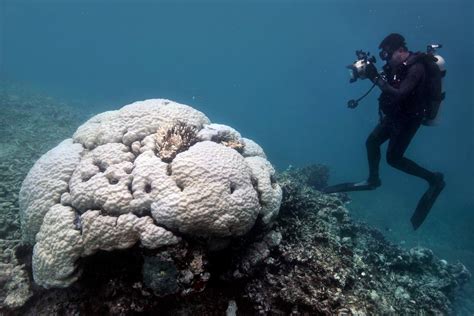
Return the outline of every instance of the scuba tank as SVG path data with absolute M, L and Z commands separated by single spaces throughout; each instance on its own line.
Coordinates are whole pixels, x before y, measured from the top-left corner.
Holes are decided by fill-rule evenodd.
M 427 46 L 427 50 L 423 62 L 425 66 L 426 76 L 426 105 L 424 111 L 424 118 L 422 124 L 428 126 L 434 126 L 438 124 L 438 116 L 441 104 L 445 97 L 445 93 L 443 90 L 443 79 L 446 75 L 445 62 L 444 58 L 435 52 L 438 48 L 442 48 L 442 44 L 432 44 Z

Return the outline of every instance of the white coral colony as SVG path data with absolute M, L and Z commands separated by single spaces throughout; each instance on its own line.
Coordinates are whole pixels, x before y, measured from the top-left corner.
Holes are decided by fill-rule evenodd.
M 204 114 L 188 106 L 163 99 L 152 99 L 127 105 L 119 110 L 102 113 L 93 117 L 78 128 L 72 139 L 67 139 L 41 157 L 30 170 L 22 185 L 20 200 L 22 234 L 24 241 L 33 245 L 33 273 L 36 284 L 46 287 L 67 287 L 79 277 L 78 259 L 102 250 L 126 249 L 138 242 L 144 247 L 154 249 L 179 243 L 177 235 L 216 238 L 239 236 L 249 232 L 259 215 L 265 224 L 270 223 L 278 213 L 281 201 L 282 190 L 274 180 L 274 170 L 260 146 L 250 139 L 243 138 L 236 130 L 224 125 L 212 124 Z

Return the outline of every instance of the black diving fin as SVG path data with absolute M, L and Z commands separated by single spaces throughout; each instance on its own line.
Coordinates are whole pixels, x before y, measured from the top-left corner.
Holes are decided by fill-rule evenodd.
M 428 189 L 424 194 L 419 201 L 415 211 L 411 218 L 411 222 L 414 230 L 417 230 L 425 220 L 433 205 L 439 195 L 443 189 L 445 185 L 444 176 L 440 172 L 436 174 L 437 179 Z
M 379 179 L 378 181 L 374 183 L 366 181 L 359 182 L 355 183 L 353 182 L 343 183 L 327 187 L 322 190 L 323 193 L 336 193 L 341 192 L 360 191 L 373 190 L 376 188 L 381 185 L 381 183 Z

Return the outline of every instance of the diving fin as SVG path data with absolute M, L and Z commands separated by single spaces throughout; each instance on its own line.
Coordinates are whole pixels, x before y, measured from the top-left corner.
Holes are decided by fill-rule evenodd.
M 440 173 L 436 173 L 436 179 L 434 183 L 430 185 L 430 186 L 424 194 L 419 201 L 415 211 L 411 218 L 411 222 L 414 230 L 417 230 L 425 220 L 433 205 L 439 195 L 443 189 L 445 185 L 444 176 Z
M 343 192 L 358 191 L 373 190 L 379 186 L 381 185 L 381 184 L 380 180 L 378 180 L 375 182 L 364 181 L 355 183 L 353 182 L 337 184 L 337 185 L 325 187 L 322 191 L 324 193 L 334 193 Z

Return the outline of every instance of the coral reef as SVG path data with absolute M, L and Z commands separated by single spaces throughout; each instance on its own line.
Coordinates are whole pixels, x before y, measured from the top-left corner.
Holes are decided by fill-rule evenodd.
M 216 245 L 216 241 L 246 234 L 260 216 L 267 225 L 277 216 L 281 200 L 281 189 L 274 179 L 274 169 L 266 159 L 260 156 L 247 156 L 252 152 L 260 153 L 255 143 L 244 157 L 244 143 L 239 133 L 228 126 L 211 123 L 204 114 L 186 105 L 163 99 L 153 99 L 133 103 L 118 110 L 98 114 L 79 127 L 71 140 L 67 139 L 41 157 L 31 169 L 23 182 L 19 197 L 23 241 L 34 246 L 33 257 L 33 276 L 36 283 L 44 287 L 67 287 L 77 280 L 81 272 L 79 260 L 98 251 L 129 248 L 139 241 L 142 246 L 149 249 L 162 248 L 179 242 L 179 235 L 215 240 L 209 244 Z
M 298 181 L 302 176 L 300 170 L 294 170 L 281 175 L 280 180 L 284 193 L 284 197 L 277 228 L 282 234 L 282 241 L 273 255 L 267 258 L 258 278 L 251 278 L 245 287 L 245 295 L 257 308 L 260 313 L 281 314 L 294 313 L 298 314 L 313 313 L 329 315 L 338 314 L 360 315 L 371 314 L 446 314 L 453 313 L 453 297 L 471 277 L 469 271 L 460 263 L 452 265 L 435 257 L 430 250 L 414 248 L 408 251 L 395 246 L 387 241 L 379 231 L 350 220 L 348 212 L 338 194 L 325 195 Z
M 204 241 L 186 237 L 179 243 L 160 250 L 152 250 L 136 246 L 125 250 L 110 252 L 101 251 L 84 259 L 84 275 L 70 287 L 61 291 L 36 288 L 34 296 L 22 307 L 16 310 L 19 314 L 56 313 L 106 313 L 117 314 L 142 313 L 183 314 L 196 313 L 208 315 L 230 313 L 273 315 L 331 315 L 340 314 L 355 315 L 378 314 L 455 314 L 453 303 L 458 293 L 471 275 L 461 263 L 451 264 L 436 257 L 429 249 L 419 248 L 404 250 L 386 241 L 380 232 L 350 219 L 340 195 L 324 195 L 300 180 L 302 170 L 292 169 L 279 175 L 278 180 L 283 190 L 283 199 L 280 214 L 271 226 L 259 221 L 247 235 L 234 238 L 226 248 L 211 252 Z
M 152 212 L 157 197 L 156 178 L 176 176 L 185 191 L 190 187 L 177 166 L 207 166 L 203 158 L 189 157 L 179 158 L 194 146 L 179 153 L 168 163 L 156 155 L 156 128 L 172 125 L 180 121 L 143 117 L 147 107 L 136 103 L 138 112 L 127 106 L 127 114 L 107 113 L 91 119 L 91 125 L 81 127 L 84 145 L 76 150 L 69 139 L 58 147 L 56 153 L 67 153 L 70 148 L 80 156 L 79 160 L 51 156 L 59 169 L 63 165 L 75 170 L 59 174 L 55 181 L 45 181 L 54 187 L 50 192 L 36 188 L 29 193 L 33 200 L 25 199 L 26 210 L 37 199 L 40 213 L 43 195 L 56 200 L 39 221 L 29 212 L 21 216 L 27 224 L 39 233 L 35 257 L 30 236 L 21 241 L 18 194 L 22 180 L 37 158 L 72 132 L 71 127 L 78 118 L 62 112 L 67 107 L 48 109 L 53 100 L 30 96 L 26 101 L 20 96 L 7 95 L 3 100 L 12 107 L 2 110 L 10 127 L 13 121 L 23 124 L 16 115 L 25 117 L 26 126 L 9 143 L 20 143 L 2 152 L 0 194 L 0 308 L 1 315 L 113 314 L 214 315 L 245 315 L 424 314 L 458 314 L 453 304 L 471 275 L 461 263 L 452 264 L 438 258 L 431 250 L 418 247 L 406 250 L 387 241 L 379 231 L 350 219 L 346 206 L 349 197 L 344 194 L 323 195 L 317 189 L 324 186 L 330 172 L 321 164 L 300 169 L 292 168 L 277 176 L 260 146 L 228 127 L 204 124 L 198 141 L 203 147 L 198 153 L 212 152 L 217 148 L 246 163 L 251 188 L 255 190 L 259 211 L 254 223 L 245 234 L 221 235 L 220 224 L 214 227 L 217 234 L 201 234 L 206 224 L 192 226 L 193 219 L 182 218 L 176 223 L 169 219 L 172 212 L 158 212 L 164 221 L 169 221 L 166 227 L 158 226 Z M 85 199 L 71 190 L 61 188 L 68 177 L 72 178 L 75 171 L 78 181 L 89 177 L 117 190 L 96 195 L 84 186 Z M 51 280 L 75 282 L 65 289 L 46 289 L 32 281 L 35 274 L 50 285 Z M 117 207 L 130 189 L 133 193 L 127 211 Z M 65 265 L 35 264 L 52 258 Z M 135 127 L 124 121 L 129 114 L 140 124 Z M 43 164 L 38 174 L 54 169 L 54 165 Z M 202 119 L 198 114 L 183 121 L 191 126 L 190 122 Z M 88 208 L 90 196 L 99 207 Z M 228 142 L 243 144 L 243 148 L 232 148 Z M 281 203 L 279 215 L 271 211 Z M 39 113 L 28 117 L 28 112 L 38 109 Z M 7 135 L 7 127 L 0 125 L 1 132 Z M 107 121 L 119 117 L 120 123 Z M 279 203 L 278 190 L 284 197 Z M 66 258 L 59 258 L 60 248 Z M 149 130 L 147 123 L 156 124 Z M 2 142 L 2 149 L 10 145 Z
M 326 187 L 328 183 L 329 175 L 329 170 L 326 166 L 319 164 L 316 164 L 303 167 L 300 173 L 299 173 L 302 178 L 301 181 L 305 183 L 314 189 L 319 190 Z

